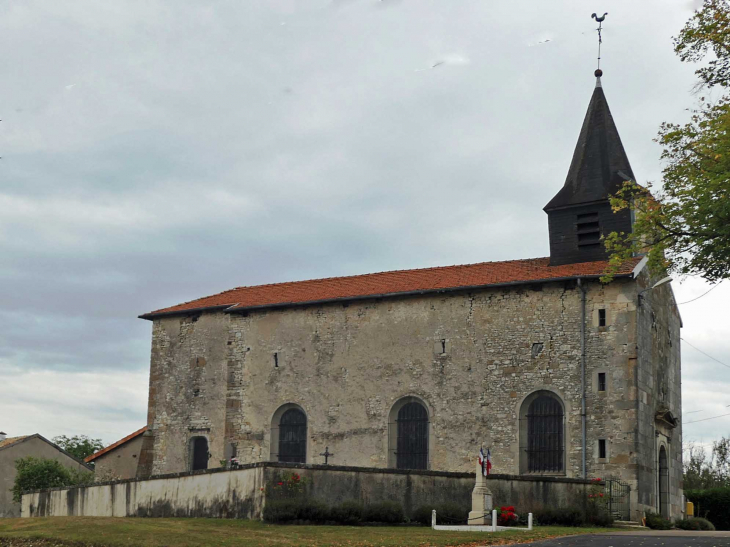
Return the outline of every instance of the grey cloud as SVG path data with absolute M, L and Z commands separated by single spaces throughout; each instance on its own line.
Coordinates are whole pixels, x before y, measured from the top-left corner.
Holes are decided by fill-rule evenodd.
M 0 22 L 0 46 L 12 53 L 0 78 L 3 97 L 0 196 L 0 366 L 61 376 L 32 376 L 38 381 L 85 378 L 93 386 L 106 381 L 80 374 L 143 373 L 149 361 L 149 323 L 135 318 L 140 313 L 241 285 L 387 270 L 547 255 L 547 220 L 541 208 L 562 185 L 592 88 L 596 43 L 590 12 L 579 1 L 563 0 L 545 11 L 526 1 L 508 3 L 371 0 L 251 3 L 173 2 L 159 1 L 121 4 L 14 2 Z M 678 63 L 669 40 L 688 16 L 686 0 L 635 2 L 624 0 L 612 7 L 604 36 L 604 87 L 635 172 L 644 180 L 660 180 L 659 150 L 652 140 L 661 121 L 686 119 L 694 68 Z M 115 399 L 100 403 L 100 411 L 144 416 L 146 383 L 136 380 L 141 394 L 134 407 Z M 46 389 L 47 401 L 16 399 L 23 412 L 43 416 L 58 399 Z M 706 316 L 685 317 L 685 335 L 706 332 Z M 109 440 L 123 436 L 133 420 L 115 419 Z M 702 382 L 696 360 L 688 358 L 684 378 Z M 730 346 L 697 337 L 729 361 Z M 535 35 L 555 38 L 545 47 L 527 47 Z M 452 60 L 432 70 L 413 71 L 445 59 Z M 684 402 L 703 398 L 693 386 Z M 41 419 L 28 415 L 23 423 L 35 428 Z M 90 429 L 106 427 L 83 420 Z M 730 296 L 719 292 L 716 303 Z

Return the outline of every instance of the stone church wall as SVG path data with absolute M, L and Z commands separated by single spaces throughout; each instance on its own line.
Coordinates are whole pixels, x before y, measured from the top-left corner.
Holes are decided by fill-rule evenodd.
M 190 438 L 204 435 L 209 441 L 211 467 L 234 453 L 244 464 L 271 459 L 272 417 L 283 404 L 296 404 L 306 412 L 308 423 L 307 463 L 320 463 L 326 446 L 334 456 L 329 463 L 370 467 L 392 466 L 392 405 L 406 396 L 422 400 L 430 415 L 429 469 L 470 472 L 480 444 L 491 447 L 495 473 L 520 473 L 519 417 L 522 400 L 538 389 L 557 393 L 565 405 L 566 477 L 581 476 L 580 379 L 580 291 L 573 282 L 506 287 L 467 292 L 253 311 L 246 314 L 205 313 L 195 316 L 161 318 L 154 320 L 151 367 L 149 420 L 154 438 L 153 473 L 182 472 L 190 467 Z M 620 279 L 605 287 L 594 281 L 587 283 L 588 427 L 588 476 L 609 472 L 628 479 L 635 465 L 636 399 L 633 376 L 636 358 L 635 282 Z M 600 462 L 595 453 L 598 436 L 608 439 L 610 458 Z M 594 393 L 593 381 L 599 371 L 609 374 L 606 393 Z M 599 328 L 597 316 L 600 308 L 607 310 L 607 325 Z
M 638 428 L 637 451 L 639 455 L 637 465 L 640 497 L 636 502 L 647 511 L 660 512 L 661 508 L 658 497 L 658 468 L 659 452 L 663 446 L 668 456 L 668 470 L 670 515 L 674 517 L 682 514 L 682 457 L 680 319 L 670 284 L 665 284 L 644 293 L 637 315 L 638 319 L 637 386 Z M 656 421 L 656 413 L 663 409 L 669 410 L 679 422 L 674 429 L 662 420 Z M 640 281 L 643 289 L 652 285 L 643 275 Z

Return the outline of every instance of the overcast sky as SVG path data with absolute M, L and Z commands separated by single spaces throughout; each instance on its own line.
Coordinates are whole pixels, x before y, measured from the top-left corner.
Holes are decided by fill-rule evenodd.
M 110 443 L 145 425 L 151 323 L 135 318 L 141 313 L 242 285 L 401 269 L 548 255 L 547 218 L 542 208 L 563 184 L 593 86 L 597 39 L 590 13 L 609 11 L 604 30 L 603 86 L 635 174 L 641 182 L 661 180 L 660 148 L 653 141 L 661 121 L 685 121 L 696 99 L 691 93 L 695 67 L 678 62 L 670 43 L 698 3 L 687 0 L 508 2 L 477 0 L 309 0 L 57 2 L 4 1 L 0 29 L 0 307 L 0 428 L 10 434 L 86 434 Z M 730 416 L 691 424 L 687 422 L 730 413 L 730 370 L 683 343 L 684 438 L 706 443 L 730 432 Z M 727 310 L 730 306 L 730 283 L 681 308 L 685 340 L 730 366 Z M 698 279 L 673 284 L 680 303 L 698 296 L 711 288 Z

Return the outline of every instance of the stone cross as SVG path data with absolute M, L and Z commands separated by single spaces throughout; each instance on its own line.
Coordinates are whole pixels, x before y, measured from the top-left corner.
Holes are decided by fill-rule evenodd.
M 477 461 L 476 470 L 476 477 L 475 486 L 472 493 L 472 509 L 469 515 L 469 519 L 468 523 L 471 525 L 484 525 L 491 524 L 491 517 L 493 502 L 491 490 L 487 487 L 485 478 L 483 475 L 482 467 Z

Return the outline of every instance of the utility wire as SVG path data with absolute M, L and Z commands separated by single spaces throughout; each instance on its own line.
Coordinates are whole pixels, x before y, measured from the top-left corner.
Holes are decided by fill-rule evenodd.
M 701 422 L 715 419 L 727 416 L 730 416 L 730 412 L 726 414 L 720 415 L 713 417 L 687 422 L 683 422 L 683 425 L 687 425 L 689 424 Z
M 695 346 L 682 337 L 681 340 L 694 349 L 707 357 L 728 368 L 730 368 L 730 366 L 725 363 L 706 353 Z
M 676 305 L 681 305 L 690 303 L 695 301 L 703 297 L 708 294 L 716 288 L 721 284 L 721 281 L 714 285 L 707 291 L 701 295 L 695 298 L 685 302 L 679 303 Z

